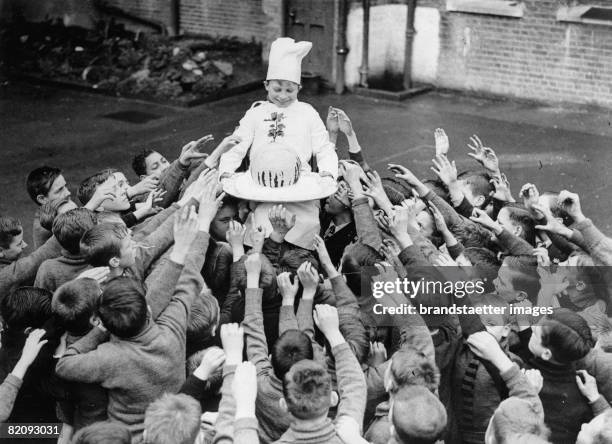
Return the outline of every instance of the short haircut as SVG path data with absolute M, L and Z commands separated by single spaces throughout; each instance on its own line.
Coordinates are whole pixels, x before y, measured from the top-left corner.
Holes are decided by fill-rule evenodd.
M 198 368 L 201 363 L 204 356 L 210 348 L 214 347 L 217 348 L 216 346 L 212 346 L 199 350 L 193 354 L 189 355 L 186 361 L 186 373 L 188 376 L 192 374 Z M 217 390 L 221 388 L 223 380 L 223 371 L 222 367 L 219 367 L 210 375 L 206 381 L 206 384 L 208 388 L 207 392 L 217 392 Z
M 120 257 L 122 242 L 126 237 L 130 236 L 128 229 L 125 225 L 110 223 L 103 223 L 95 226 L 84 233 L 80 242 L 80 253 L 85 256 L 90 264 L 95 267 L 102 266 L 108 266 L 109 261 L 114 257 Z
M 494 315 L 496 316 L 500 316 L 502 320 L 502 325 L 494 324 L 497 326 L 505 326 L 511 324 L 515 321 L 515 315 L 512 314 L 510 308 L 510 304 L 504 299 L 496 293 L 486 293 L 482 294 L 471 294 L 469 297 L 474 307 L 495 307 L 499 309 L 500 313 L 492 313 L 491 309 L 487 309 L 483 310 L 483 313 L 488 313 L 480 315 L 482 322 L 488 316 Z
M 500 444 L 550 444 L 550 441 L 547 439 L 537 435 L 530 433 L 518 433 L 505 438 Z M 605 444 L 612 441 L 603 441 L 599 444 Z
M 107 421 L 102 422 L 97 422 L 81 429 L 73 436 L 72 444 L 131 444 L 131 434 L 129 428 L 123 424 Z
M 135 172 L 137 176 L 142 176 L 147 175 L 146 164 L 146 159 L 152 154 L 157 151 L 150 149 L 144 149 L 135 156 L 132 161 L 132 168 L 134 172 Z
M 71 254 L 79 254 L 80 250 L 80 240 L 87 231 L 96 226 L 97 220 L 95 213 L 85 208 L 76 208 L 56 217 L 52 227 L 52 232 L 61 246 Z
M 490 232 L 483 230 L 478 226 L 474 224 L 467 223 L 454 226 L 451 230 L 452 232 L 465 248 L 476 247 L 482 248 L 483 247 L 495 251 L 495 248 L 492 241 Z
M 353 293 L 357 296 L 361 296 L 361 281 L 362 267 L 367 266 L 374 266 L 382 257 L 378 252 L 371 247 L 360 242 L 357 242 L 346 247 L 343 254 L 341 264 L 342 273 L 346 278 L 347 284 Z
M 542 318 L 538 324 L 542 328 L 541 339 L 542 345 L 551 351 L 553 359 L 560 363 L 570 363 L 578 360 L 587 355 L 594 345 L 592 334 L 588 324 L 584 318 L 569 309 L 560 308 L 554 310 L 552 314 L 548 314 Z
M 94 194 L 98 186 L 102 184 L 112 176 L 118 170 L 114 169 L 107 168 L 89 177 L 82 181 L 77 192 L 77 196 L 80 202 L 85 205 L 90 201 Z
M 99 300 L 98 313 L 106 329 L 112 334 L 120 338 L 130 338 L 140 333 L 146 324 L 148 311 L 147 303 L 145 297 L 145 291 L 141 283 L 137 279 L 121 276 L 108 281 Z
M 200 297 L 196 298 L 192 304 L 186 332 L 186 349 L 188 355 L 204 348 L 209 341 L 212 335 L 212 330 L 219 322 L 219 316 L 220 312 L 218 302 L 216 298 L 209 294 L 201 294 Z
M 96 311 L 101 290 L 100 286 L 96 280 L 88 278 L 82 278 L 73 280 L 63 284 L 54 292 L 51 304 L 52 311 L 61 326 L 69 332 L 73 334 L 81 335 L 90 330 L 90 318 Z
M 474 196 L 482 195 L 485 198 L 483 203 L 479 208 L 484 208 L 491 201 L 490 193 L 495 190 L 493 186 L 490 182 L 490 179 L 486 172 L 481 172 L 467 171 L 458 175 L 459 179 L 463 180 L 466 185 L 471 191 Z
M 522 228 L 522 232 L 521 237 L 532 245 L 535 245 L 536 232 L 535 228 L 536 222 L 529 212 L 524 208 L 516 206 L 516 204 L 508 204 L 501 208 L 507 210 L 509 219 L 514 223 L 518 225 Z
M 311 341 L 305 333 L 299 330 L 291 329 L 282 333 L 276 341 L 272 349 L 271 363 L 273 368 L 274 374 L 282 381 L 286 374 L 295 363 L 305 359 L 309 360 L 313 358 L 313 350 Z
M 267 257 L 261 254 L 261 270 L 259 287 L 263 290 L 262 301 L 265 302 L 270 302 L 280 297 L 276 279 L 276 270 Z M 247 256 L 243 256 L 233 269 L 231 278 L 232 280 L 232 284 L 241 290 L 247 289 L 247 276 L 245 264 Z
M 23 229 L 21 224 L 19 220 L 15 218 L 6 216 L 0 216 L 0 248 L 8 249 L 13 241 L 14 237 L 15 237 L 23 233 Z
M 31 199 L 40 206 L 40 204 L 37 199 L 38 194 L 39 195 L 47 196 L 54 182 L 63 172 L 59 169 L 54 167 L 42 166 L 31 171 L 28 175 L 26 181 L 26 185 L 27 191 Z
M 420 351 L 412 347 L 404 347 L 393 354 L 389 368 L 389 374 L 391 378 L 391 386 L 387 388 L 390 393 L 395 393 L 402 387 L 409 385 L 417 385 L 422 386 L 433 392 L 438 389 L 440 381 L 440 373 L 435 361 L 428 359 L 426 355 Z
M 524 291 L 530 301 L 535 302 L 541 287 L 540 280 L 537 270 L 537 257 L 524 255 L 522 256 L 506 256 L 503 261 L 503 266 L 508 266 L 518 274 L 512 277 L 512 285 L 515 290 Z
M 392 399 L 392 409 L 391 420 L 393 424 L 396 437 L 401 444 L 433 444 L 442 438 L 446 428 L 448 418 L 445 407 L 435 395 L 424 387 L 418 386 L 405 386 L 395 393 Z
M 185 394 L 172 394 L 166 393 L 148 406 L 145 412 L 144 424 L 145 442 L 148 444 L 193 444 L 200 430 L 201 416 L 201 408 L 200 403 L 190 396 Z
M 45 289 L 34 287 L 20 287 L 7 295 L 0 301 L 0 315 L 8 329 L 16 331 L 23 330 L 28 327 L 39 328 L 52 316 L 51 307 L 51 303 L 52 293 Z
M 491 286 L 498 273 L 501 264 L 494 252 L 487 248 L 475 247 L 468 247 L 463 250 L 462 253 L 470 262 L 477 272 L 477 276 L 485 282 L 485 286 Z
M 561 218 L 563 222 L 563 224 L 567 226 L 571 226 L 574 222 L 574 220 L 572 216 L 560 206 L 558 201 L 559 193 L 553 192 L 544 192 L 540 194 L 543 196 L 550 197 L 554 199 L 553 203 L 550 207 L 551 212 L 554 217 Z
M 298 268 L 305 262 L 310 262 L 318 271 L 319 267 L 319 262 L 311 251 L 301 248 L 294 248 L 285 251 L 280 258 L 278 266 L 279 268 L 279 273 L 284 272 L 296 273 Z
M 544 422 L 544 413 L 540 405 L 529 402 L 516 396 L 512 396 L 502 401 L 497 408 L 491 418 L 491 424 L 493 435 L 498 443 L 504 443 L 506 438 L 519 433 L 536 435 L 546 439 L 550 433 Z
M 283 380 L 283 393 L 289 412 L 298 419 L 306 420 L 326 416 L 329 410 L 331 401 L 330 397 L 331 393 L 331 377 L 325 368 L 320 363 L 307 359 L 295 363 L 286 374 Z
M 59 208 L 64 205 L 70 202 L 70 197 L 65 197 L 67 198 L 56 200 L 49 200 L 46 204 L 42 205 L 39 214 L 39 220 L 40 226 L 48 231 L 52 230 L 53 223 L 58 214 Z
M 412 191 L 413 189 L 406 181 L 402 179 L 392 177 L 388 177 L 381 179 L 381 181 L 384 190 L 387 196 L 393 205 L 400 205 L 402 201 L 412 197 Z

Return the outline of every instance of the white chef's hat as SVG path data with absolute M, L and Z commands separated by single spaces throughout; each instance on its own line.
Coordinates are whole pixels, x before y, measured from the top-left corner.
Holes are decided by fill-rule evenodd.
M 291 38 L 284 37 L 277 39 L 271 44 L 268 69 L 266 80 L 286 80 L 301 84 L 301 66 L 302 60 L 309 52 L 312 47 L 312 43 L 306 41 L 296 42 Z

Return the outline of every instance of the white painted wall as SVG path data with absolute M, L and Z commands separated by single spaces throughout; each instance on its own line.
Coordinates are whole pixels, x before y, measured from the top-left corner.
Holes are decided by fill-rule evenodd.
M 373 76 L 382 75 L 386 70 L 400 75 L 403 71 L 404 59 L 406 18 L 406 5 L 398 4 L 374 6 L 370 10 L 369 74 Z M 439 34 L 439 28 L 440 16 L 437 8 L 417 7 L 415 17 L 415 26 L 416 32 L 413 48 L 413 63 L 412 74 L 415 81 L 434 83 L 437 76 L 438 59 L 440 47 Z M 348 87 L 355 86 L 359 83 L 359 67 L 361 63 L 362 51 L 363 9 L 355 3 L 348 16 L 347 27 L 347 40 L 350 51 L 347 57 L 345 67 L 345 79 Z

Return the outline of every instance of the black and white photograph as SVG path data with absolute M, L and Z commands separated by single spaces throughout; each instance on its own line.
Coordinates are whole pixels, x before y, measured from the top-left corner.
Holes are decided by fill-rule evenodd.
M 0 0 L 0 444 L 612 444 L 612 43 L 612 0 Z

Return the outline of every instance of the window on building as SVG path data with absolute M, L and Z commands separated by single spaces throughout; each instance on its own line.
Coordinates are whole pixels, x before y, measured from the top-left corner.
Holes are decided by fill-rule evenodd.
M 591 5 L 579 5 L 581 6 L 561 7 L 557 13 L 557 20 L 567 22 L 588 23 L 612 26 L 612 7 L 608 7 Z
M 490 15 L 510 17 L 520 18 L 523 17 L 525 8 L 523 2 L 516 0 L 446 0 L 446 11 L 455 12 Z

